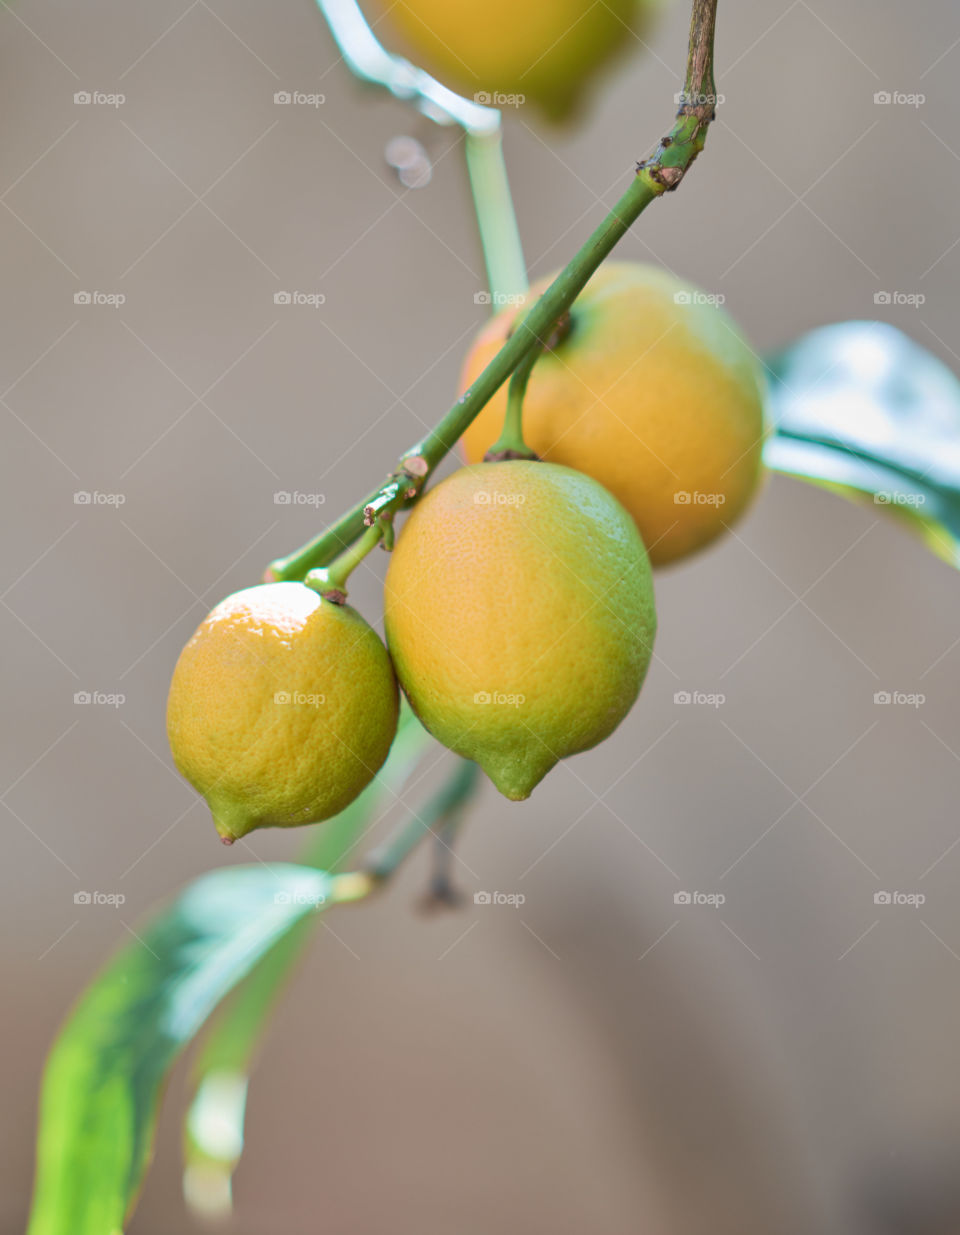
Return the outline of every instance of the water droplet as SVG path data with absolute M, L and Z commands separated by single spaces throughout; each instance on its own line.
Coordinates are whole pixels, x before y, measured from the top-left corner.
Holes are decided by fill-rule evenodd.
M 409 136 L 397 136 L 389 141 L 385 148 L 384 155 L 387 162 L 396 172 L 401 183 L 407 188 L 423 188 L 432 180 L 432 165 L 424 146 L 414 138 Z

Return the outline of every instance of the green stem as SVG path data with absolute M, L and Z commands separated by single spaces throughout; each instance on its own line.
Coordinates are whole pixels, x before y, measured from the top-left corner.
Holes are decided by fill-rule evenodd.
M 363 900 L 382 887 L 426 836 L 451 837 L 458 828 L 478 781 L 479 769 L 472 761 L 460 758 L 447 780 L 419 812 L 402 820 L 395 832 L 368 857 L 361 869 L 333 875 L 328 905 L 350 904 Z
M 537 339 L 512 374 L 508 389 L 507 404 L 502 431 L 498 439 L 485 454 L 485 461 L 490 462 L 517 458 L 536 459 L 537 455 L 527 445 L 523 437 L 522 420 L 523 402 L 531 373 L 543 350 L 543 343 Z M 521 322 L 516 329 L 523 331 L 525 323 Z
M 304 581 L 307 586 L 318 592 L 325 598 L 341 604 L 345 601 L 347 594 L 346 584 L 350 574 L 384 537 L 384 524 L 378 517 L 356 542 L 335 558 L 329 566 L 312 570 L 307 574 Z
M 273 563 L 268 573 L 272 578 L 297 579 L 316 566 L 328 561 L 364 532 L 364 511 L 374 505 L 379 514 L 398 510 L 416 499 L 429 475 L 538 340 L 548 337 L 552 326 L 570 306 L 595 271 L 651 201 L 676 188 L 704 145 L 707 128 L 714 114 L 713 39 L 717 0 L 693 0 L 687 73 L 683 101 L 673 126 L 650 157 L 639 164 L 632 183 L 589 239 L 525 316 L 528 330 L 514 332 L 488 366 L 433 430 L 402 457 L 397 470 L 365 499 L 343 515 L 323 533 L 292 554 Z
M 381 883 L 388 878 L 427 834 L 434 835 L 459 817 L 469 800 L 478 779 L 478 766 L 470 760 L 460 759 L 456 769 L 448 781 L 423 809 L 422 813 L 403 822 L 395 834 L 371 855 L 365 864 L 365 873 L 376 883 Z
M 464 820 L 465 810 L 461 807 L 449 813 L 441 825 L 436 828 L 433 846 L 433 865 L 428 892 L 422 903 L 424 908 L 431 909 L 445 907 L 456 908 L 461 900 L 455 888 L 452 872 L 455 845 Z
M 503 155 L 502 132 L 500 128 L 490 133 L 466 132 L 466 160 L 487 273 L 491 305 L 494 310 L 525 294 L 528 288 L 526 267 Z

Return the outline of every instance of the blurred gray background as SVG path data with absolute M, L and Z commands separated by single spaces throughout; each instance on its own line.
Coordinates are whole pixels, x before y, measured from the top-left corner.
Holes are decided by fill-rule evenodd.
M 248 1150 L 237 1179 L 235 1232 L 651 1232 L 945 1231 L 960 1138 L 958 843 L 960 579 L 894 525 L 813 488 L 775 477 L 735 536 L 658 580 L 659 656 L 636 710 L 604 747 L 556 769 L 523 808 L 483 790 L 462 843 L 462 888 L 523 893 L 522 909 L 474 906 L 430 920 L 413 912 L 427 869 L 420 857 L 379 903 L 331 916 L 281 1006 L 251 1087 Z M 166 687 L 177 652 L 209 607 L 357 499 L 450 403 L 464 346 L 484 317 L 473 296 L 485 286 L 458 139 L 350 79 L 311 3 L 25 0 L 0 12 L 0 245 L 3 251 L 3 642 L 5 850 L 0 961 L 6 996 L 0 1228 L 19 1231 L 28 1208 L 37 1087 L 45 1051 L 71 1000 L 152 904 L 204 870 L 254 857 L 218 845 L 205 808 L 173 771 L 163 731 Z M 822 322 L 882 314 L 957 369 L 960 12 L 950 0 L 745 1 L 721 4 L 717 56 L 724 103 L 704 155 L 680 191 L 644 214 L 618 255 L 659 262 L 719 293 L 761 353 Z M 687 5 L 677 0 L 650 40 L 602 84 L 581 127 L 551 132 L 523 108 L 508 117 L 506 154 L 531 271 L 545 275 L 573 253 L 669 122 L 685 51 Z M 196 1229 L 178 1193 L 183 1067 L 167 1092 L 157 1158 L 132 1229 L 144 1235 Z M 401 133 L 422 139 L 436 164 L 427 189 L 403 190 L 382 158 L 386 141 Z M 293 858 L 301 838 L 268 832 L 249 842 L 257 856 Z M 362 571 L 355 597 L 371 620 L 379 617 L 378 579 Z M 922 307 L 874 308 L 880 289 L 924 293 Z M 876 690 L 923 693 L 921 708 L 874 706 Z M 721 910 L 674 905 L 679 890 L 724 894 Z M 123 893 L 122 908 L 74 905 L 78 889 Z M 278 289 L 323 294 L 322 308 L 274 305 Z M 278 90 L 324 93 L 322 107 L 273 105 Z M 880 890 L 924 894 L 921 909 L 873 904 Z M 678 689 L 726 695 L 722 707 L 674 705 Z M 880 90 L 924 93 L 924 105 L 874 105 Z M 122 106 L 73 104 L 78 91 L 125 94 Z M 80 290 L 126 296 L 122 307 L 73 303 Z M 275 504 L 277 490 L 323 495 L 321 506 Z M 78 691 L 124 695 L 122 706 L 73 704 Z M 123 505 L 73 502 L 76 491 L 123 495 Z

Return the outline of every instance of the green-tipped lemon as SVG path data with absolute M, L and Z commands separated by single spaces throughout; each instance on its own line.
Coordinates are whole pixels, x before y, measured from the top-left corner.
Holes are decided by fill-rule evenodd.
M 565 467 L 514 459 L 463 468 L 428 492 L 416 507 L 397 540 L 386 579 L 385 616 L 388 643 L 401 684 L 421 722 L 447 747 L 478 762 L 503 795 L 524 800 L 559 759 L 592 747 L 611 734 L 636 700 L 650 660 L 656 625 L 652 579 L 647 555 L 632 518 L 613 496 L 593 479 Z
M 305 825 L 332 817 L 352 801 L 371 780 L 387 756 L 397 726 L 398 692 L 390 660 L 380 638 L 354 609 L 324 599 L 303 584 L 283 582 L 256 586 L 227 597 L 209 614 L 180 654 L 171 685 L 167 716 L 169 742 L 178 770 L 208 801 L 220 837 L 228 843 L 260 827 Z

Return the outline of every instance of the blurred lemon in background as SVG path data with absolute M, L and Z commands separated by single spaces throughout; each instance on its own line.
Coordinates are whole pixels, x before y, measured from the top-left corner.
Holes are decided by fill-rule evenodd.
M 766 431 L 761 364 L 721 305 L 722 297 L 705 292 L 662 269 L 647 264 L 607 262 L 594 275 L 571 308 L 569 334 L 535 363 L 523 403 L 523 429 L 527 444 L 544 459 L 584 471 L 609 489 L 633 515 L 654 566 L 665 564 L 699 549 L 725 532 L 745 511 L 763 478 L 762 452 Z M 461 392 L 481 373 L 507 338 L 521 305 L 503 310 L 482 329 L 464 361 Z M 468 462 L 478 461 L 497 439 L 503 422 L 507 390 L 504 384 L 461 439 Z M 526 303 L 545 289 L 553 277 L 535 284 Z
M 662 0 L 542 0 L 528 4 L 507 0 L 373 0 L 365 7 L 379 37 L 391 51 L 400 51 L 447 85 L 484 103 L 505 107 L 534 103 L 553 120 L 565 119 L 575 112 L 596 76 L 616 57 L 640 48 L 639 37 L 645 35 Z M 400 37 L 395 47 L 391 35 L 394 30 Z

